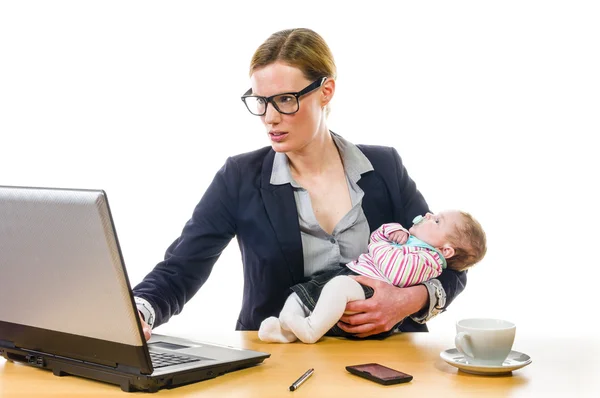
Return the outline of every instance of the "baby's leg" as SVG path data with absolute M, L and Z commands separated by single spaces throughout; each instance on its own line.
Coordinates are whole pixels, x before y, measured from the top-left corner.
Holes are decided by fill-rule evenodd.
M 297 337 L 288 329 L 283 329 L 279 318 L 273 317 L 269 317 L 261 323 L 258 333 L 260 340 L 267 342 L 289 343 L 297 340 Z M 303 317 L 305 316 L 305 312 L 298 296 L 294 293 L 288 297 L 280 314 L 280 318 L 286 314 L 295 315 Z
M 364 292 L 361 285 L 353 279 L 348 276 L 337 276 L 327 283 L 324 287 L 313 312 L 310 316 L 305 318 L 301 315 L 297 314 L 281 314 L 280 318 L 283 327 L 291 330 L 303 343 L 315 343 L 332 327 L 337 323 L 343 314 L 347 303 L 352 301 L 365 299 Z

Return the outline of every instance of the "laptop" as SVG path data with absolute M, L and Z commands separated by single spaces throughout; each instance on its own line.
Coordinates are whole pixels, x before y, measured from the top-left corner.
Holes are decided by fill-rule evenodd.
M 145 341 L 105 192 L 101 190 L 83 190 L 0 186 L 0 354 L 8 360 L 50 370 L 57 376 L 74 375 L 119 385 L 124 392 L 139 391 L 155 392 L 162 388 L 171 388 L 211 378 L 260 363 L 271 354 L 154 334 L 149 342 Z

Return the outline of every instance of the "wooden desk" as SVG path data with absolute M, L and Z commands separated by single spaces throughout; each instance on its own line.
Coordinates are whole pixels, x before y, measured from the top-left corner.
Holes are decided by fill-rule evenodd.
M 315 345 L 291 344 L 266 344 L 258 340 L 256 332 L 234 332 L 212 336 L 207 334 L 196 336 L 194 340 L 205 340 L 268 352 L 272 354 L 263 364 L 198 383 L 169 390 L 161 390 L 158 394 L 162 396 L 193 397 L 334 397 L 451 397 L 455 396 L 534 397 L 549 397 L 600 396 L 600 342 L 595 336 L 557 339 L 540 335 L 524 337 L 519 331 L 513 348 L 531 356 L 533 363 L 507 376 L 486 377 L 466 374 L 440 360 L 439 352 L 453 346 L 453 330 L 442 333 L 426 333 L 397 335 L 382 341 L 353 341 L 328 337 Z M 52 397 L 127 396 L 119 387 L 71 376 L 60 378 L 47 371 L 5 361 L 0 357 L 0 397 Z M 382 386 L 349 374 L 344 366 L 368 362 L 377 362 L 413 375 L 414 379 L 410 383 L 393 386 Z M 316 368 L 314 375 L 295 392 L 288 392 L 289 385 L 310 367 Z M 195 336 L 185 335 L 180 337 L 192 338 Z

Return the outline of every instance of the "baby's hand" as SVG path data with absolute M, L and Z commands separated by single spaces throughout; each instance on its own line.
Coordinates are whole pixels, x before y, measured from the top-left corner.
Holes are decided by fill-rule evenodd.
M 400 230 L 393 232 L 388 236 L 390 240 L 399 244 L 403 244 L 407 242 L 409 234 L 407 232 Z

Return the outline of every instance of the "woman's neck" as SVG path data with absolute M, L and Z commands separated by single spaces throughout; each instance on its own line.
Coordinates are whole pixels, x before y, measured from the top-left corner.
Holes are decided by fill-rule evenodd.
M 327 131 L 320 135 L 299 151 L 287 153 L 291 171 L 293 176 L 316 176 L 322 174 L 329 169 L 341 162 L 341 157 L 330 133 Z

